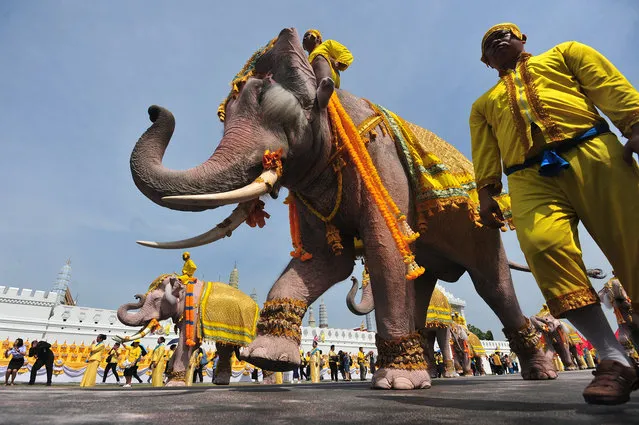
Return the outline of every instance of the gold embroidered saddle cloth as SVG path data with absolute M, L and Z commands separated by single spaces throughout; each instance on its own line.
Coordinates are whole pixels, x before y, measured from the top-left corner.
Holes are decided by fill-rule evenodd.
M 392 135 L 396 143 L 397 149 L 416 195 L 417 210 L 420 215 L 420 228 L 426 225 L 426 218 L 448 207 L 457 208 L 461 207 L 467 209 L 470 217 L 476 224 L 480 226 L 478 212 L 479 202 L 472 163 L 458 150 L 432 132 L 406 121 L 382 106 L 369 103 L 376 113 L 383 120 L 380 124 L 384 130 Z M 509 226 L 513 229 L 509 195 L 504 192 L 496 199 Z
M 202 339 L 245 346 L 252 342 L 256 334 L 256 325 L 259 313 L 259 307 L 252 298 L 241 291 L 227 284 L 219 282 L 207 282 L 204 286 L 201 298 L 200 321 Z

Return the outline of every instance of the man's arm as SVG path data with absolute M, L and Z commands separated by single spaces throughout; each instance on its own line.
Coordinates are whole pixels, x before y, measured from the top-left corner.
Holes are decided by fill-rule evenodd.
M 334 61 L 334 67 L 340 71 L 345 71 L 353 62 L 354 58 L 351 52 L 342 44 L 334 40 L 328 40 L 324 42 L 331 57 Z
M 618 127 L 625 137 L 630 138 L 633 134 L 633 126 L 639 122 L 639 94 L 621 72 L 603 55 L 591 47 L 577 42 L 568 42 L 558 46 L 570 71 L 578 80 L 582 90 L 591 101 L 609 117 L 614 124 Z
M 493 197 L 499 195 L 502 189 L 501 176 L 502 172 L 501 163 L 501 157 L 497 141 L 490 126 L 475 104 L 472 108 L 469 121 L 471 137 L 473 163 L 478 191 L 480 206 L 480 217 L 483 224 L 495 228 L 501 228 L 504 224 L 504 218 L 498 204 Z

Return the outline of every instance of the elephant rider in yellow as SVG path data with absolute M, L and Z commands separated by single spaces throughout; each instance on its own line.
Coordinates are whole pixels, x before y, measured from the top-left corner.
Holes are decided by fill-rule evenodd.
M 340 88 L 340 73 L 345 70 L 350 66 L 354 59 L 350 51 L 342 44 L 334 40 L 329 40 L 323 41 L 321 33 L 315 29 L 310 29 L 304 34 L 302 42 L 303 47 L 309 54 L 309 61 L 313 66 L 316 75 L 317 85 L 325 77 L 331 77 L 335 84 L 335 88 Z M 327 61 L 330 69 L 330 75 L 318 75 L 316 61 L 320 61 L 323 59 Z
M 184 252 L 182 255 L 182 259 L 184 260 L 184 264 L 182 270 L 182 274 L 179 278 L 183 284 L 187 284 L 188 281 L 193 278 L 194 274 L 197 269 L 196 265 L 191 258 L 189 252 Z
M 500 80 L 473 104 L 470 119 L 473 161 L 480 200 L 480 215 L 483 223 L 491 227 L 502 226 L 503 216 L 493 197 L 501 192 L 502 161 L 507 175 L 514 223 L 521 248 L 554 317 L 567 317 L 596 349 L 601 357 L 594 379 L 583 393 L 587 403 L 622 403 L 627 401 L 637 376 L 610 328 L 586 273 L 577 233 L 577 226 L 580 219 L 611 263 L 629 292 L 639 291 L 639 268 L 635 266 L 639 253 L 639 169 L 632 153 L 639 153 L 639 94 L 621 73 L 601 54 L 589 46 L 573 41 L 560 44 L 544 53 L 534 56 L 523 50 L 527 39 L 515 24 L 506 23 L 494 26 L 483 36 L 481 61 L 499 72 Z M 604 112 L 629 140 L 624 148 L 595 108 Z
M 157 387 L 162 387 L 163 385 L 165 368 L 166 368 L 166 358 L 165 353 L 166 349 L 165 342 L 165 338 L 161 336 L 158 339 L 158 344 L 152 353 L 151 363 L 152 371 L 152 386 Z

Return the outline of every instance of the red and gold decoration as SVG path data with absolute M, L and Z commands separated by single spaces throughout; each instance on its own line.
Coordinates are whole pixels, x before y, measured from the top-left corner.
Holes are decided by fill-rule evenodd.
M 427 370 L 427 364 L 424 357 L 424 352 L 420 341 L 420 337 L 419 333 L 415 333 L 399 338 L 390 340 L 386 340 L 380 337 L 378 333 L 376 336 L 376 344 L 378 351 L 378 359 L 376 363 L 376 368 L 384 368 L 410 370 Z
M 302 319 L 307 309 L 307 304 L 305 301 L 289 298 L 278 298 L 268 301 L 266 301 L 260 313 L 260 317 L 257 324 L 257 328 L 258 334 L 265 334 L 288 338 L 294 341 L 299 345 L 301 342 L 301 331 Z

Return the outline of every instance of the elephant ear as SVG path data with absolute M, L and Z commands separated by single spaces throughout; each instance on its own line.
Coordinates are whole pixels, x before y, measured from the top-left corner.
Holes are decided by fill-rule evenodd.
M 259 58 L 255 65 L 255 73 L 266 75 L 270 74 L 274 80 L 296 96 L 303 108 L 310 109 L 315 101 L 316 87 L 315 75 L 301 44 L 297 31 L 293 28 L 286 28 L 281 31 L 273 47 Z

